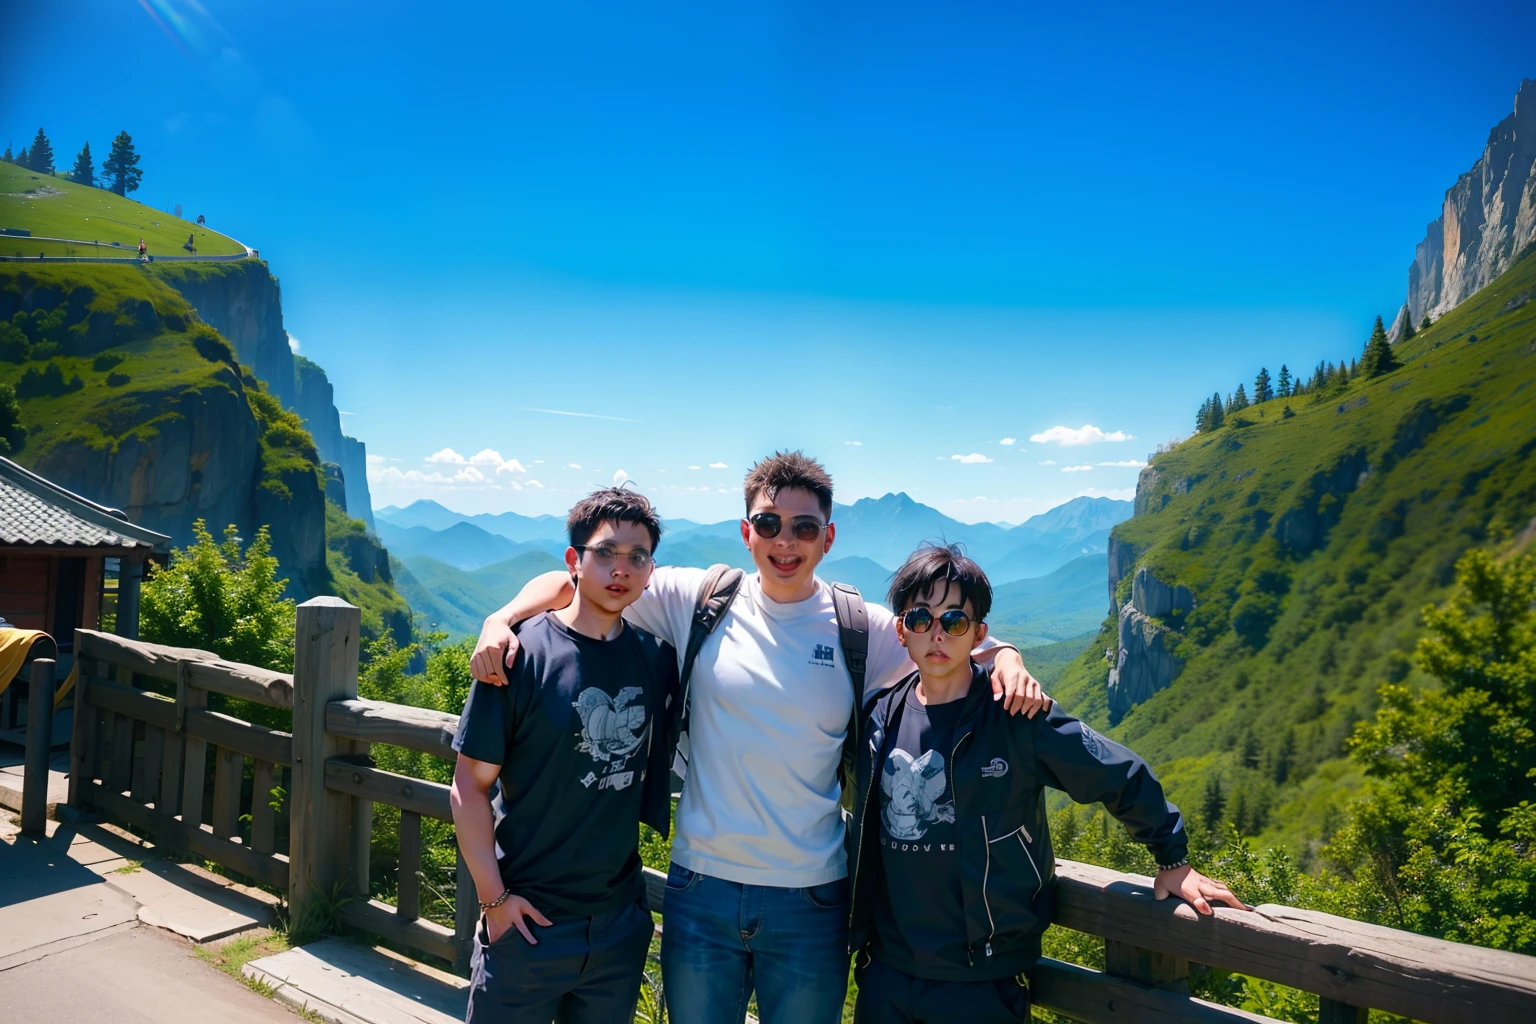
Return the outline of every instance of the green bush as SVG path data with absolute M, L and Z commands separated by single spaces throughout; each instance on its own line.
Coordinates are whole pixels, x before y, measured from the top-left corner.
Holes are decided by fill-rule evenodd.
M 235 357 L 233 351 L 227 343 L 215 333 L 205 330 L 197 333 L 193 339 L 194 347 L 203 358 L 211 362 L 223 362 L 235 364 Z
M 127 384 L 131 379 L 128 374 L 119 372 L 111 372 L 106 379 L 106 385 L 113 387 L 118 387 Z
M 17 398 L 58 397 L 84 387 L 83 381 L 77 374 L 67 381 L 63 377 L 62 369 L 57 362 L 50 361 L 42 371 L 30 366 L 23 374 L 15 389 Z
M 0 455 L 20 451 L 27 435 L 27 430 L 21 423 L 21 413 L 15 389 L 12 385 L 0 382 Z
M 92 369 L 97 372 L 106 372 L 121 364 L 127 358 L 122 352 L 111 351 L 98 354 L 92 361 Z

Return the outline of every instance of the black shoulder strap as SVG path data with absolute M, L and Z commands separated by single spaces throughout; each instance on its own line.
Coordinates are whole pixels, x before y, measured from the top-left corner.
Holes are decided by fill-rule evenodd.
M 686 694 L 689 677 L 702 646 L 723 618 L 738 592 L 745 575 L 743 570 L 717 563 L 708 571 L 698 594 L 679 681 L 682 692 Z
M 831 587 L 839 630 L 839 638 L 854 694 L 854 704 L 856 711 L 863 703 L 869 634 L 867 609 L 858 589 L 843 583 L 832 583 Z

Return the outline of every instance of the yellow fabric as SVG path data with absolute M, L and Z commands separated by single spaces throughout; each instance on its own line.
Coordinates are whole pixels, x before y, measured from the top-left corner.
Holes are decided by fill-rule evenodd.
M 58 689 L 55 695 L 54 704 L 55 711 L 59 708 L 65 695 L 69 692 L 76 683 L 79 673 L 79 660 L 77 656 L 72 664 L 70 673 L 64 682 Z
M 25 661 L 32 646 L 37 640 L 48 635 L 43 631 L 5 627 L 0 629 L 0 694 L 5 691 Z

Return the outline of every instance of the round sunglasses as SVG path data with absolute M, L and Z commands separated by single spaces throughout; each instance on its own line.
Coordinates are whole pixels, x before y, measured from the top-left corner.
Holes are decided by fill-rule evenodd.
M 778 537 L 784 527 L 784 517 L 776 513 L 768 512 L 759 512 L 747 518 L 758 535 L 766 539 L 772 539 Z M 791 517 L 791 531 L 795 540 L 805 542 L 817 540 L 826 525 L 814 516 L 803 515 Z
M 944 612 L 937 617 L 940 627 L 949 635 L 960 636 L 967 632 L 971 625 L 970 615 L 960 609 L 951 609 Z M 917 633 L 925 633 L 932 629 L 936 617 L 926 608 L 913 608 L 904 613 L 902 620 L 906 630 Z

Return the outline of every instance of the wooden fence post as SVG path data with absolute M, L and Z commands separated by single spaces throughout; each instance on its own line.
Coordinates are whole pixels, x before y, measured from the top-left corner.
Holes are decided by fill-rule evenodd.
M 49 768 L 55 687 L 55 661 L 51 659 L 37 659 L 32 664 L 28 702 L 28 725 L 25 744 L 21 828 L 23 835 L 43 837 L 46 833 Z
M 360 610 L 337 597 L 318 597 L 297 606 L 293 704 L 293 759 L 290 801 L 290 865 L 289 898 L 292 923 L 303 931 L 323 925 L 330 900 L 352 881 L 366 892 L 367 879 L 351 879 L 355 865 L 351 797 L 326 789 L 326 759 L 351 752 L 351 742 L 327 735 L 325 720 L 329 702 L 357 697 L 359 656 Z
M 1355 1007 L 1339 1001 L 1325 997 L 1320 999 L 1318 1024 L 1366 1024 L 1370 1011 L 1363 1007 Z
M 1106 973 L 1129 978 L 1164 989 L 1187 995 L 1188 991 L 1189 960 L 1156 950 L 1139 947 L 1122 941 L 1106 939 L 1105 943 Z

